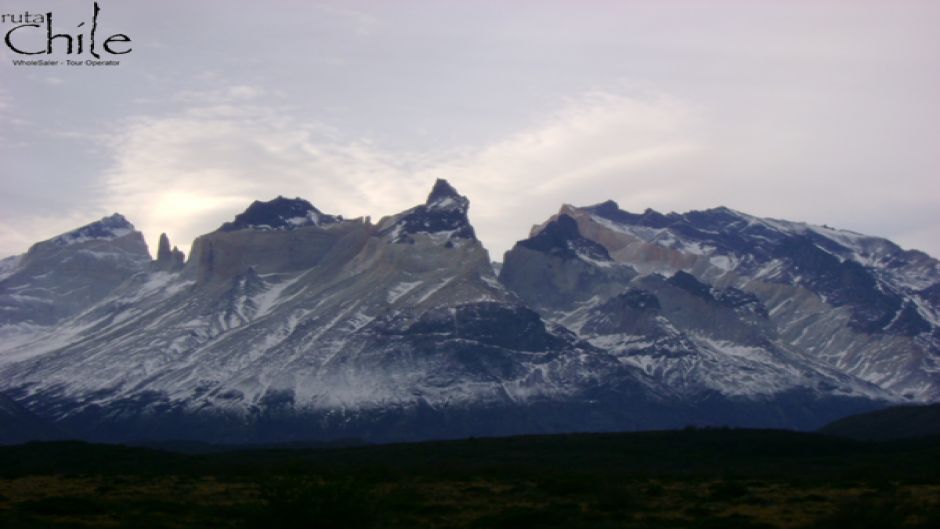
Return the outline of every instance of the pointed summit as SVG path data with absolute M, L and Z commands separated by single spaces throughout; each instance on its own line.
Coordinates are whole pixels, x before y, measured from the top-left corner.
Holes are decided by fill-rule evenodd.
M 456 240 L 476 240 L 475 234 L 467 216 L 470 201 L 444 179 L 437 179 L 425 203 L 383 220 L 379 224 L 379 235 L 390 235 L 394 243 L 410 243 L 414 241 L 411 235 L 422 233 L 430 235 L 435 240 L 440 239 L 446 241 L 445 244 L 451 245 Z
M 309 202 L 300 198 L 289 199 L 279 195 L 276 199 L 265 202 L 255 201 L 242 213 L 236 216 L 233 221 L 223 224 L 218 231 L 235 231 L 249 229 L 264 231 L 274 231 L 287 230 L 305 226 L 320 226 L 339 222 L 343 217 L 324 214 Z
M 429 195 L 425 204 L 429 206 L 435 204 L 445 203 L 451 200 L 466 200 L 466 198 L 460 195 L 457 191 L 447 180 L 438 178 L 435 182 Z
M 456 189 L 443 179 L 437 179 L 431 191 L 425 204 L 429 210 L 452 210 L 464 215 L 468 209 L 469 205 L 469 200 L 465 197 L 459 194 Z

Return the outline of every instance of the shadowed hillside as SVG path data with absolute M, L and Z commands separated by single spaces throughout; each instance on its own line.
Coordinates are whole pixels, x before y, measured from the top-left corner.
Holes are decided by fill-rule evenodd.
M 940 404 L 923 406 L 901 406 L 850 416 L 833 422 L 823 427 L 820 431 L 827 434 L 862 440 L 879 440 L 900 439 L 933 436 L 940 436 Z

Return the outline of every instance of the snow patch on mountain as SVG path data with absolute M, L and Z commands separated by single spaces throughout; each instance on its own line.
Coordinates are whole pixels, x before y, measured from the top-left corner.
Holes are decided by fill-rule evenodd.
M 117 213 L 110 216 L 55 237 L 45 242 L 58 246 L 67 246 L 82 243 L 93 240 L 113 240 L 133 233 L 135 230 L 134 226 L 121 215 Z
M 253 316 L 255 319 L 260 318 L 270 313 L 276 307 L 284 292 L 303 278 L 303 274 L 298 274 L 292 278 L 282 280 L 278 282 L 273 281 L 274 276 L 278 276 L 278 274 L 270 274 L 262 278 L 265 284 L 268 288 L 254 298 L 253 302 L 256 308 Z
M 91 298 L 75 301 L 76 309 L 45 327 L 21 318 L 0 327 L 0 389 L 50 417 L 137 421 L 159 416 L 223 417 L 238 425 L 304 418 L 303 428 L 322 426 L 333 435 L 357 419 L 412 428 L 412 421 L 467 412 L 469 424 L 493 410 L 549 409 L 536 422 L 555 425 L 555 409 L 574 410 L 560 428 L 617 428 L 629 423 L 642 427 L 659 405 L 705 413 L 715 406 L 717 421 L 727 421 L 739 407 L 766 401 L 782 405 L 780 423 L 834 404 L 832 398 L 853 397 L 867 405 L 892 400 L 937 398 L 939 363 L 931 356 L 937 317 L 934 290 L 907 291 L 931 278 L 931 260 L 861 236 L 744 216 L 725 208 L 685 214 L 625 213 L 610 202 L 592 209 L 567 206 L 508 253 L 499 278 L 467 219 L 468 201 L 444 180 L 437 181 L 425 203 L 372 224 L 325 215 L 298 198 L 255 203 L 218 231 L 201 238 L 188 262 L 166 267 L 137 262 L 140 253 L 129 238 L 50 253 L 17 282 L 4 282 L 0 301 L 32 318 L 60 301 L 40 289 L 79 290 L 87 287 L 69 280 L 108 264 L 127 247 L 129 258 Z M 859 311 L 871 310 L 870 329 L 850 326 Z M 839 267 L 848 260 L 867 259 L 864 270 Z M 787 405 L 788 394 L 808 399 Z M 779 246 L 796 237 L 802 245 Z M 0 272 L 23 266 L 11 261 Z M 924 332 L 920 316 L 934 327 Z
M 469 222 L 467 215 L 469 200 L 457 192 L 446 180 L 437 179 L 425 203 L 393 216 L 381 219 L 376 227 L 379 235 L 385 237 L 391 242 L 397 244 L 413 244 L 416 236 L 427 238 L 435 244 L 450 247 L 459 246 L 468 241 L 477 241 L 475 233 Z
M 402 282 L 395 285 L 389 289 L 386 300 L 389 304 L 393 304 L 404 295 L 410 292 L 423 283 L 422 281 L 414 281 L 412 282 Z

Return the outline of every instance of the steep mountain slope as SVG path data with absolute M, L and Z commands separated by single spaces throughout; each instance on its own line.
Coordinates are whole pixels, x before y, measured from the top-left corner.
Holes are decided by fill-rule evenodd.
M 829 228 L 753 217 L 724 208 L 666 216 L 651 210 L 639 215 L 623 212 L 613 201 L 585 208 L 567 206 L 506 254 L 500 280 L 548 319 L 571 328 L 581 337 L 691 395 L 709 389 L 728 395 L 772 395 L 795 387 L 823 395 L 846 395 L 873 399 L 928 401 L 940 399 L 940 345 L 938 327 L 940 309 L 929 296 L 940 282 L 940 263 L 921 252 L 902 250 L 889 241 Z M 540 248 L 535 243 L 561 227 L 569 235 L 554 246 L 594 248 L 592 252 Z
M 688 424 L 815 428 L 836 418 L 896 402 L 940 400 L 938 367 L 940 263 L 921 253 L 902 250 L 890 242 L 833 229 L 757 218 L 723 208 L 686 214 L 626 213 L 610 202 L 584 208 L 565 207 L 507 253 L 501 266 L 494 266 L 467 219 L 469 200 L 440 179 L 422 204 L 376 222 L 327 214 L 300 198 L 257 202 L 215 231 L 196 238 L 188 260 L 162 235 L 153 262 L 139 232 L 118 214 L 39 244 L 23 255 L 0 261 L 0 391 L 8 398 L 9 424 L 42 424 L 93 440 L 196 439 L 217 442 L 274 441 L 360 437 L 380 441 L 523 433 L 682 427 Z
M 37 413 L 90 435 L 188 437 L 240 436 L 245 439 L 359 434 L 388 438 L 453 435 L 457 432 L 538 431 L 555 422 L 577 430 L 577 413 L 527 417 L 524 408 L 561 401 L 607 386 L 612 395 L 638 395 L 637 402 L 656 399 L 656 383 L 559 329 L 547 328 L 537 314 L 522 305 L 497 282 L 487 255 L 466 219 L 468 201 L 444 181 L 438 181 L 426 203 L 372 225 L 361 219 L 345 220 L 322 214 L 307 202 L 279 199 L 267 204 L 255 203 L 233 222 L 195 240 L 190 258 L 180 271 L 146 270 L 131 277 L 107 297 L 65 325 L 75 331 L 67 344 L 54 332 L 4 354 L 21 358 L 24 350 L 49 352 L 22 360 L 0 371 L 0 386 Z M 447 423 L 448 412 L 466 416 L 457 424 Z M 609 419 L 600 427 L 613 428 L 618 423 Z M 293 222 L 296 218 L 322 221 Z
M 51 325 L 89 306 L 109 293 L 115 284 L 143 268 L 151 260 L 142 236 L 123 216 L 116 214 L 51 239 L 34 244 L 24 255 L 6 259 L 0 273 L 0 324 Z
M 0 339 L 3 349 L 8 350 L 29 342 L 38 335 L 48 334 L 53 328 L 62 345 L 72 339 L 67 327 L 58 326 L 110 295 L 122 282 L 150 266 L 150 257 L 142 235 L 121 214 L 114 215 L 34 245 L 23 255 L 5 259 L 0 270 Z M 22 348 L 20 355 L 0 354 L 0 364 L 40 352 Z

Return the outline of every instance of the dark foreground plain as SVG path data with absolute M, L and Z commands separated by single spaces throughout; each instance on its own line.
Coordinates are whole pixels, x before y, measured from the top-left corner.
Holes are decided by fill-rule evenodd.
M 188 446 L 206 453 L 187 454 L 144 448 L 66 442 L 36 443 L 0 448 L 0 528 L 374 528 L 452 527 L 456 528 L 605 527 L 654 528 L 940 528 L 940 438 L 868 443 L 814 434 L 762 430 L 690 429 L 685 431 L 516 437 L 372 446 L 233 450 Z

